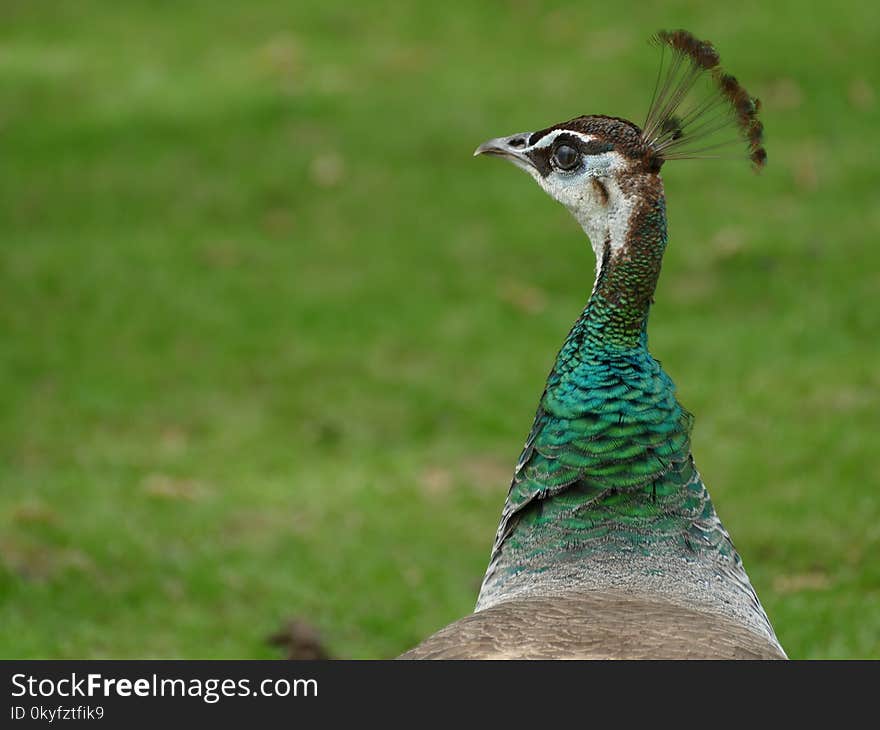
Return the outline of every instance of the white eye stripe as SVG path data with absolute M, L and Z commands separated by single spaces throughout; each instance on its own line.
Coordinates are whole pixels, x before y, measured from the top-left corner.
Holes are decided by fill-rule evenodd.
M 545 135 L 533 145 L 529 149 L 536 150 L 544 149 L 552 145 L 556 138 L 563 134 L 567 136 L 575 138 L 586 144 L 597 139 L 595 135 L 589 135 L 566 129 L 558 129 L 550 132 Z

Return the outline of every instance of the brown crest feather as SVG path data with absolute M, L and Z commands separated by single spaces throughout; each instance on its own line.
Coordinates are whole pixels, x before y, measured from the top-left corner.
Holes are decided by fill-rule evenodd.
M 680 159 L 715 156 L 705 154 L 742 141 L 746 141 L 749 157 L 758 170 L 766 164 L 766 152 L 762 144 L 764 127 L 757 117 L 761 102 L 749 94 L 734 76 L 728 74 L 721 69 L 719 54 L 710 42 L 699 40 L 686 30 L 659 31 L 653 39 L 663 52 L 654 93 L 642 134 L 643 140 L 660 160 Z M 671 61 L 666 65 L 665 51 L 668 47 L 671 51 Z M 701 83 L 706 87 L 697 92 L 694 88 Z

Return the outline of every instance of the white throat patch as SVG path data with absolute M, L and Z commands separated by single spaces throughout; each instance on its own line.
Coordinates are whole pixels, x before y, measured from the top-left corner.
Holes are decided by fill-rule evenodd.
M 596 279 L 601 272 L 605 242 L 610 243 L 612 257 L 625 246 L 628 234 L 630 218 L 636 203 L 635 199 L 624 195 L 616 179 L 615 173 L 625 170 L 627 166 L 625 159 L 618 152 L 610 151 L 584 157 L 584 165 L 573 171 L 552 170 L 545 178 L 534 168 L 527 168 L 531 175 L 548 194 L 566 207 L 580 224 L 589 238 L 596 257 Z M 594 141 L 597 137 L 559 128 L 548 133 L 535 144 L 532 149 L 548 148 L 560 134 L 581 139 L 585 144 Z

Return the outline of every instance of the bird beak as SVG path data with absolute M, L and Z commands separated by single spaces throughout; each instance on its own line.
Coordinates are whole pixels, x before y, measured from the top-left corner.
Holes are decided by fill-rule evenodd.
M 507 159 L 523 169 L 535 169 L 535 165 L 530 158 L 524 151 L 529 148 L 528 141 L 531 133 L 521 133 L 513 135 L 489 140 L 478 146 L 474 152 L 474 156 L 487 155 L 502 157 Z

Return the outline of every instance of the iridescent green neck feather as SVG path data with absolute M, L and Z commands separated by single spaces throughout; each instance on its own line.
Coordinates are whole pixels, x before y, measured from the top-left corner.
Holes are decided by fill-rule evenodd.
M 659 276 L 666 240 L 665 202 L 659 177 L 651 176 L 636 189 L 629 186 L 629 195 L 640 195 L 630 217 L 627 235 L 620 250 L 613 251 L 610 237 L 603 242 L 596 285 L 582 317 L 575 326 L 572 336 L 584 331 L 586 349 L 611 350 L 645 347 L 647 317 Z
M 673 382 L 647 350 L 647 320 L 666 242 L 665 204 L 659 179 L 654 190 L 642 190 L 638 204 L 633 206 L 624 245 L 603 244 L 597 279 L 588 304 L 570 332 L 554 364 L 511 485 L 477 607 L 482 609 L 510 597 L 625 585 L 663 591 L 668 583 L 683 591 L 682 603 L 702 600 L 695 595 L 720 580 L 732 595 L 723 601 L 745 607 L 733 612 L 765 633 L 772 632 L 729 537 L 720 522 L 690 454 L 691 415 L 677 402 Z M 715 585 L 703 598 L 710 602 L 725 593 Z

